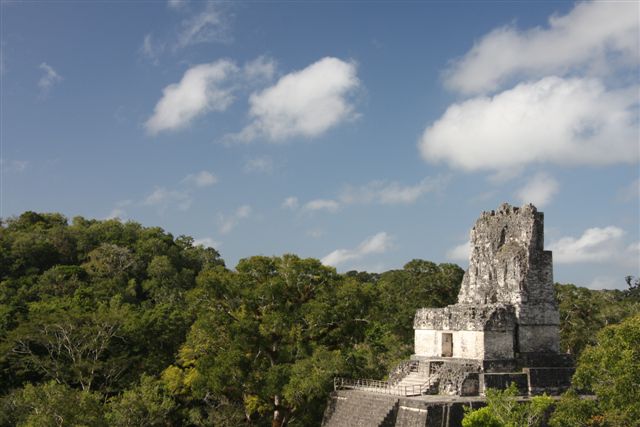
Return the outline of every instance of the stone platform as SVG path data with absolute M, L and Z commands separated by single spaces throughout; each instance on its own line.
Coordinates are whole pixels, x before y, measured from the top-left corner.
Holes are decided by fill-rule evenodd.
M 484 406 L 484 399 L 480 397 L 470 397 L 427 395 L 416 397 L 401 397 L 378 394 L 356 390 L 340 390 L 332 393 L 324 415 L 323 427 L 453 427 L 460 426 L 464 413 L 464 407 L 471 407 L 475 409 Z
M 482 213 L 470 233 L 471 250 L 468 268 L 464 275 L 456 304 L 438 308 L 430 307 L 418 309 L 414 318 L 414 354 L 411 359 L 401 363 L 388 375 L 387 380 L 370 380 L 337 378 L 323 424 L 328 427 L 359 426 L 421 426 L 456 427 L 461 425 L 465 406 L 482 407 L 487 389 L 506 389 L 512 382 L 516 385 L 523 401 L 542 393 L 558 395 L 570 386 L 574 363 L 572 356 L 559 353 L 559 331 L 560 317 L 555 297 L 551 251 L 544 250 L 544 215 L 531 204 L 518 208 L 505 203 L 496 210 Z

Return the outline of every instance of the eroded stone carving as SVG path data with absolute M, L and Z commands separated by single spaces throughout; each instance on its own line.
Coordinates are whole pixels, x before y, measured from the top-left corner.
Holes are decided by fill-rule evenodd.
M 416 354 L 433 357 L 442 355 L 442 332 L 453 332 L 453 357 L 477 358 L 481 359 L 514 358 L 516 353 L 539 352 L 557 352 L 559 345 L 558 325 L 559 315 L 553 287 L 552 253 L 544 250 L 544 216 L 531 204 L 518 208 L 505 203 L 497 211 L 483 212 L 470 232 L 471 250 L 469 267 L 464 276 L 457 304 L 439 309 L 419 309 L 413 322 L 416 333 Z
M 416 395 L 429 394 L 454 395 L 458 398 L 485 393 L 488 388 L 505 388 L 514 382 L 521 394 L 561 393 L 568 388 L 574 370 L 572 357 L 558 353 L 559 341 L 559 315 L 553 287 L 552 253 L 544 250 L 543 214 L 530 204 L 519 208 L 504 204 L 496 211 L 482 213 L 471 232 L 471 250 L 469 268 L 464 277 L 457 303 L 443 308 L 426 308 L 417 310 L 414 320 L 415 338 L 415 353 L 411 360 L 405 361 L 392 371 L 388 382 L 378 381 L 375 387 L 368 381 L 351 381 L 347 387 L 340 380 L 326 412 L 323 424 L 327 427 L 349 425 L 413 425 L 416 421 L 415 414 L 422 414 L 419 425 L 443 425 L 443 419 L 433 407 L 419 406 L 427 403 Z M 368 395 L 362 391 L 392 399 L 396 406 L 395 413 L 388 404 L 365 404 L 358 400 Z M 451 395 L 441 402 L 450 405 Z M 375 414 L 370 408 L 381 409 Z M 349 399 L 356 403 L 350 406 Z

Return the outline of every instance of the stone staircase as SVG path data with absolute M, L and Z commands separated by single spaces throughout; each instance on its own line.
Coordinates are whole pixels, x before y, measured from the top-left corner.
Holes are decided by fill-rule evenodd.
M 425 394 L 437 394 L 441 379 L 438 369 L 431 369 L 431 365 L 422 366 L 419 361 L 412 360 L 403 362 L 393 371 L 390 373 L 388 381 L 365 379 L 334 378 L 334 390 L 356 390 L 375 393 L 406 397 L 411 396 L 417 396 Z
M 438 386 L 438 375 L 432 375 L 430 376 L 423 372 L 411 371 L 394 386 L 403 391 L 405 396 L 413 396 L 423 394 L 436 394 Z
M 427 425 L 429 412 L 427 409 L 408 407 L 401 404 L 399 407 L 394 427 L 424 427 Z
M 323 422 L 323 427 L 391 427 L 395 425 L 395 417 L 397 410 L 398 398 L 386 395 L 382 395 L 352 390 L 354 391 L 338 391 L 332 400 L 333 404 L 328 407 L 325 413 L 325 418 Z

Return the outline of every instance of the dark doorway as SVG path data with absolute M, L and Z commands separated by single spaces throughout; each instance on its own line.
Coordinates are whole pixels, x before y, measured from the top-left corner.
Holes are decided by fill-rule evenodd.
M 442 333 L 442 357 L 452 357 L 453 355 L 453 346 L 452 333 Z

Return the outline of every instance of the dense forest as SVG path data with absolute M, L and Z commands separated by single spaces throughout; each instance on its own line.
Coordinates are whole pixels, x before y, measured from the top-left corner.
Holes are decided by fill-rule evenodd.
M 412 259 L 401 269 L 378 274 L 355 271 L 341 274 L 313 259 L 302 259 L 289 253 L 280 257 L 256 256 L 242 259 L 234 269 L 228 268 L 215 249 L 195 245 L 192 237 L 174 237 L 160 228 L 115 220 L 66 219 L 63 215 L 27 212 L 1 222 L 0 232 L 0 426 L 108 426 L 239 426 L 319 426 L 333 377 L 383 378 L 394 365 L 412 353 L 414 311 L 420 307 L 441 307 L 455 302 L 464 271 L 459 266 Z M 630 425 L 640 417 L 638 403 L 640 370 L 640 298 L 637 279 L 628 277 L 628 291 L 594 291 L 572 285 L 556 285 L 561 314 L 561 347 L 579 359 L 575 381 L 579 392 L 595 393 L 597 400 L 581 400 L 573 390 L 559 401 L 555 425 Z

